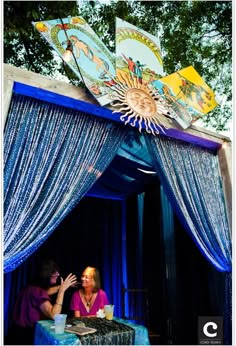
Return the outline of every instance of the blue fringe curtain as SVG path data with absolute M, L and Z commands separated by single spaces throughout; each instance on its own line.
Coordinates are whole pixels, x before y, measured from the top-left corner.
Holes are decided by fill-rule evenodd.
M 224 317 L 224 322 L 225 326 L 224 335 L 225 343 L 230 344 L 232 335 L 232 299 L 230 294 L 232 285 L 231 277 L 232 267 L 232 248 L 231 235 L 227 218 L 217 156 L 208 150 L 190 144 L 159 136 L 159 137 L 146 136 L 146 142 L 153 160 L 154 165 L 172 205 L 183 224 L 204 256 L 220 271 L 226 272 L 225 308 Z
M 13 270 L 24 261 L 43 243 L 62 220 L 74 207 L 102 174 L 114 157 L 126 135 L 126 128 L 105 120 L 93 117 L 87 114 L 20 95 L 14 95 L 9 112 L 4 137 L 4 269 L 6 273 Z

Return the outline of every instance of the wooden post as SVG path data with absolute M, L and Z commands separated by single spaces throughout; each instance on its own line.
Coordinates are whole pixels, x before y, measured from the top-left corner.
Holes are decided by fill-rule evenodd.
M 231 232 L 232 232 L 232 147 L 231 142 L 224 142 L 222 146 L 218 151 L 218 157 L 223 187 L 227 212 L 228 220 Z
M 14 82 L 11 80 L 4 78 L 4 97 L 3 114 L 3 125 L 5 126 L 6 121 L 7 119 L 10 103 L 11 102 L 13 86 Z

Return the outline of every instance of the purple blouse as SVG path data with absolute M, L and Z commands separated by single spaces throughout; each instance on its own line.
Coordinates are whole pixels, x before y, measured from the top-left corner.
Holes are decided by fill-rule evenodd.
M 97 295 L 93 304 L 91 307 L 91 310 L 88 312 L 82 300 L 80 295 L 79 290 L 75 292 L 72 296 L 70 304 L 70 310 L 75 311 L 80 311 L 80 315 L 83 316 L 97 315 L 96 314 L 96 313 L 99 309 L 103 309 L 105 304 L 106 305 L 110 303 L 109 302 L 106 293 L 101 289 L 99 289 L 97 293 Z
M 18 297 L 14 308 L 13 317 L 14 322 L 19 326 L 24 327 L 33 327 L 36 322 L 43 319 L 49 319 L 42 312 L 40 309 L 41 304 L 47 301 L 51 301 L 51 300 L 46 290 L 39 287 L 33 286 L 28 286 L 21 291 Z

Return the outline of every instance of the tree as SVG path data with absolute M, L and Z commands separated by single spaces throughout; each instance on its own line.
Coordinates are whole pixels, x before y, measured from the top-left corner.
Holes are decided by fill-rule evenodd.
M 54 77 L 57 71 L 62 74 L 66 73 L 71 81 L 76 83 L 77 77 L 62 63 L 58 65 L 50 45 L 44 40 L 33 26 L 31 21 L 41 21 L 46 19 L 50 20 L 55 18 L 71 16 L 78 16 L 78 8 L 75 1 L 4 1 L 4 62 L 19 67 L 38 73 Z
M 81 0 L 77 2 L 71 1 L 4 1 L 4 62 L 28 69 L 38 73 L 54 76 L 57 70 L 66 75 L 74 85 L 79 85 L 78 78 L 62 63 L 58 66 L 48 45 L 33 28 L 31 21 L 37 21 L 62 17 L 80 15 L 84 17 L 98 35 L 111 51 L 115 53 L 115 17 L 117 16 L 150 33 L 159 36 L 163 53 L 164 71 L 169 74 L 191 65 L 195 68 L 220 99 L 224 99 L 225 103 L 204 116 L 203 120 L 207 126 L 219 131 L 227 129 L 227 125 L 232 116 L 231 106 L 232 94 L 232 3 L 227 1 L 114 1 L 105 2 Z

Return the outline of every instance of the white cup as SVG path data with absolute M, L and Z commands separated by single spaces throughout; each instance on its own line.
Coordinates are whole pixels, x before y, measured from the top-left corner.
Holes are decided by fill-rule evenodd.
M 55 314 L 54 318 L 55 324 L 55 332 L 56 334 L 60 334 L 64 333 L 65 326 L 67 315 L 65 314 Z
M 106 305 L 104 306 L 105 316 L 107 320 L 111 320 L 113 319 L 114 309 L 114 305 L 110 304 L 108 305 Z

